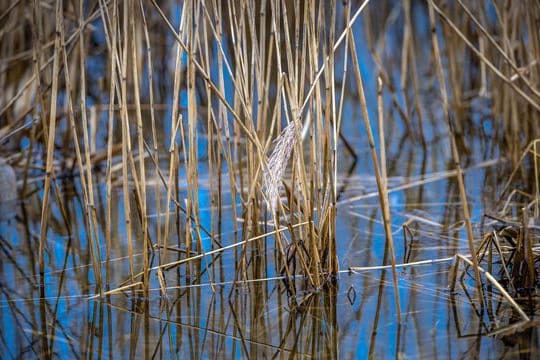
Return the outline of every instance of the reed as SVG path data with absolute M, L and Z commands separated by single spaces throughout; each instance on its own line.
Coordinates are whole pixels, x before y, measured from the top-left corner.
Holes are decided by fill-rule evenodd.
M 455 128 L 450 117 L 447 88 L 443 71 L 439 42 L 437 38 L 433 1 L 429 2 L 429 14 L 431 29 L 433 50 L 436 63 L 437 77 L 439 84 L 441 94 L 443 115 L 447 127 L 450 140 L 450 145 L 456 172 L 456 178 L 458 185 L 463 215 L 466 227 L 469 250 L 472 256 L 473 270 L 475 273 L 475 279 L 478 292 L 478 296 L 481 300 L 483 305 L 484 299 L 480 274 L 480 270 L 476 253 L 475 242 L 470 215 L 470 210 L 464 183 L 462 170 L 461 159 L 456 141 L 456 133 Z
M 440 0 L 359 2 L 267 0 L 157 2 L 105 0 L 70 2 L 55 0 L 0 4 L 0 149 L 7 162 L 21 173 L 20 200 L 39 199 L 39 236 L 28 236 L 41 284 L 39 297 L 46 298 L 45 275 L 55 251 L 48 238 L 51 226 L 61 222 L 69 231 L 69 251 L 82 255 L 76 261 L 90 265 L 91 293 L 105 298 L 128 293 L 149 297 L 155 284 L 161 290 L 160 316 L 182 315 L 181 305 L 171 303 L 172 294 L 186 295 L 188 305 L 199 301 L 195 284 L 204 281 L 218 294 L 219 284 L 231 281 L 234 289 L 255 279 L 275 277 L 283 283 L 281 290 L 312 318 L 301 318 L 315 333 L 324 327 L 313 318 L 336 319 L 335 284 L 349 240 L 340 238 L 340 217 L 353 204 L 375 196 L 379 202 L 372 218 L 380 217 L 387 254 L 375 260 L 379 269 L 390 269 L 398 322 L 402 313 L 397 259 L 403 251 L 407 264 L 414 255 L 413 221 L 407 223 L 404 249 L 398 245 L 390 195 L 407 190 L 407 202 L 422 204 L 426 184 L 449 179 L 447 199 L 459 196 L 459 211 L 448 210 L 448 218 L 464 222 L 470 259 L 458 255 L 456 265 L 473 266 L 479 298 L 484 299 L 483 278 L 500 291 L 502 286 L 495 280 L 496 258 L 501 258 L 500 278 L 510 281 L 503 297 L 517 296 L 517 287 L 535 288 L 537 256 L 534 220 L 540 216 L 539 126 L 540 100 L 540 37 L 537 30 L 540 6 Z M 506 229 L 493 228 L 481 236 L 475 230 L 467 184 L 468 170 L 497 164 L 486 159 L 507 157 L 500 176 L 508 179 L 489 219 Z M 252 321 L 241 311 L 247 304 L 231 290 L 231 321 L 235 322 L 236 355 L 268 355 L 241 332 Z M 60 196 L 62 179 L 73 176 L 82 211 L 81 230 L 70 219 L 70 202 Z M 42 303 L 43 353 L 54 353 L 54 335 L 61 330 L 47 321 L 58 312 L 58 303 L 50 310 Z M 364 193 L 350 190 L 356 179 L 343 181 L 344 170 L 353 161 L 351 173 L 374 174 L 373 188 Z M 458 231 L 446 225 L 439 240 L 452 249 L 458 241 Z M 297 319 L 282 322 L 280 338 L 286 344 Z M 335 356 L 337 332 L 332 328 L 324 355 Z M 175 342 L 173 330 L 161 323 L 161 341 Z M 19 26 L 13 19 L 30 9 L 30 26 Z M 252 318 L 269 310 L 262 299 L 252 307 Z M 289 353 L 317 356 L 322 353 L 300 348 Z M 392 177 L 402 175 L 411 181 L 393 186 Z M 250 291 L 264 298 L 269 289 L 253 287 Z M 527 268 L 527 278 L 519 278 L 516 268 Z M 77 240 L 78 230 L 85 232 L 84 246 Z M 377 248 L 377 244 L 365 241 L 357 247 Z M 113 262 L 125 261 L 120 276 Z M 54 294 L 66 289 L 63 276 Z M 413 20 L 422 13 L 428 21 L 422 24 Z M 374 326 L 371 350 L 375 352 L 376 339 Z M 384 276 L 378 294 L 383 295 Z M 50 213 L 57 210 L 60 221 Z

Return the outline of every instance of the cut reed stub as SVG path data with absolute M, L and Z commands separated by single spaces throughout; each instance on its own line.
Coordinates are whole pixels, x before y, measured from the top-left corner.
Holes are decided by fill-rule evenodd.
M 268 160 L 267 166 L 263 172 L 263 189 L 265 197 L 265 200 L 270 211 L 273 213 L 277 212 L 279 193 L 284 174 L 293 148 L 295 144 L 296 134 L 296 127 L 301 125 L 299 120 L 291 122 L 283 129 L 281 133 L 274 141 L 274 148 Z

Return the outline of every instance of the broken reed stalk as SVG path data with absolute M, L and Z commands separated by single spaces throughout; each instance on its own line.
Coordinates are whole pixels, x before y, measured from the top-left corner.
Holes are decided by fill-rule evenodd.
M 504 288 L 491 274 L 480 267 L 476 267 L 477 271 L 482 272 L 486 278 L 491 284 L 497 288 L 497 289 L 523 319 L 523 320 L 528 321 L 530 320 L 529 316 L 526 314 L 516 302 L 507 292 Z M 474 260 L 472 261 L 466 257 L 460 254 L 456 254 L 455 256 L 453 274 L 450 283 L 450 290 L 454 291 L 457 278 L 457 273 L 460 261 L 465 263 L 474 268 Z M 482 296 L 481 303 L 483 307 L 484 301 Z M 476 257 L 472 256 L 472 260 Z
M 469 250 L 472 256 L 472 261 L 479 298 L 481 299 L 482 306 L 484 306 L 484 300 L 478 260 L 476 253 L 474 242 L 474 237 L 465 187 L 464 182 L 464 176 L 462 170 L 460 157 L 456 142 L 455 135 L 450 117 L 448 96 L 443 69 L 441 54 L 437 34 L 437 30 L 435 17 L 433 0 L 429 0 L 429 18 L 430 22 L 433 51 L 433 55 L 435 59 L 439 87 L 441 94 L 443 115 L 449 136 L 452 155 L 456 172 L 456 178 L 459 190 L 461 203 L 463 210 L 463 215 L 466 227 Z

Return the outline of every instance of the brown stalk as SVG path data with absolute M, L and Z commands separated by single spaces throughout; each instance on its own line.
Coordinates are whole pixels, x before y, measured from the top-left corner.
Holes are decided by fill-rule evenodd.
M 358 88 L 358 96 L 362 113 L 363 122 L 367 133 L 371 156 L 376 178 L 377 187 L 379 194 L 379 200 L 380 204 L 383 209 L 383 216 L 385 224 L 385 231 L 388 242 L 392 267 L 393 282 L 396 308 L 398 323 L 401 322 L 401 310 L 398 283 L 397 273 L 395 265 L 395 254 L 394 245 L 391 236 L 391 229 L 389 229 L 389 225 L 390 219 L 386 218 L 387 213 L 384 209 L 389 209 L 387 202 L 387 197 L 384 196 L 385 192 L 385 187 L 381 177 L 381 169 L 375 148 L 375 144 L 370 121 L 364 92 L 362 76 L 361 75 L 357 52 L 353 34 L 351 33 L 349 40 L 350 51 L 353 62 L 357 86 Z
M 450 139 L 452 155 L 456 172 L 456 179 L 458 183 L 460 198 L 463 210 L 463 215 L 466 227 L 469 250 L 472 256 L 472 261 L 478 293 L 478 295 L 484 305 L 484 300 L 478 260 L 476 253 L 474 242 L 474 237 L 465 187 L 459 152 L 457 146 L 454 132 L 452 126 L 449 111 L 449 104 L 442 64 L 441 56 L 437 34 L 437 29 L 436 27 L 433 0 L 429 0 L 429 14 L 432 38 L 433 51 L 435 59 L 438 79 L 442 99 L 443 111 L 445 122 Z

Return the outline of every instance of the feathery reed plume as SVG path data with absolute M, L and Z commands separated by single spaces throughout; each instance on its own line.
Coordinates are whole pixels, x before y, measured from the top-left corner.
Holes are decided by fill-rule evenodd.
M 296 135 L 296 128 L 300 126 L 300 121 L 296 120 L 291 122 L 283 129 L 281 133 L 274 141 L 274 148 L 268 160 L 268 164 L 263 173 L 264 189 L 264 194 L 268 208 L 274 213 L 277 211 L 279 192 L 283 175 L 295 143 Z

